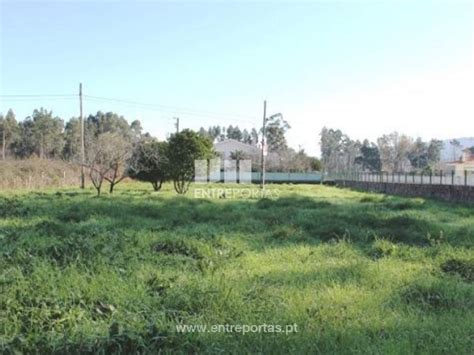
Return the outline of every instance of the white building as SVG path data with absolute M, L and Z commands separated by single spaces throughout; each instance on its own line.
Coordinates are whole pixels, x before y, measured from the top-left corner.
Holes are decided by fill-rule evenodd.
M 245 159 L 249 159 L 253 161 L 258 160 L 261 153 L 260 149 L 256 146 L 251 145 L 243 143 L 233 139 L 228 139 L 223 141 L 215 143 L 214 146 L 214 150 L 219 153 L 222 159 L 231 159 L 231 154 L 237 151 L 243 152 Z
M 454 171 L 456 176 L 463 176 L 465 171 L 473 172 L 474 170 L 474 147 L 470 147 L 472 148 L 467 148 L 462 151 L 462 156 L 460 160 L 447 163 L 448 166 L 452 167 Z

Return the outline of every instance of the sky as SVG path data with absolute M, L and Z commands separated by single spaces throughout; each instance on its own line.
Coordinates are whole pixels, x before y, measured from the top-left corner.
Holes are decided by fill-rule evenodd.
M 319 155 L 319 132 L 323 126 L 340 129 L 354 139 L 375 139 L 394 130 L 424 139 L 474 136 L 474 6 L 472 1 L 430 1 L 386 0 L 277 2 L 219 1 L 206 2 L 186 1 L 173 2 L 151 1 L 22 1 L 0 0 L 0 95 L 77 95 L 65 97 L 0 97 L 0 114 L 12 108 L 20 120 L 29 115 L 34 109 L 43 106 L 66 120 L 79 114 L 78 87 L 82 81 L 85 95 L 138 102 L 146 105 L 84 97 L 84 113 L 113 111 L 123 115 L 129 120 L 140 119 L 146 131 L 162 139 L 175 130 L 173 117 L 180 117 L 180 128 L 198 129 L 203 126 L 230 124 L 249 129 L 262 127 L 263 100 L 267 99 L 267 114 L 281 113 L 291 126 L 288 136 L 290 146 L 304 149 L 311 154 Z

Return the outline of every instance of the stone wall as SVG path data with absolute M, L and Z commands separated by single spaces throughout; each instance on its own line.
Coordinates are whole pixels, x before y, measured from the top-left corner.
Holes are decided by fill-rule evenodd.
M 446 201 L 459 202 L 474 202 L 474 186 L 444 185 L 413 184 L 397 183 L 353 181 L 343 180 L 337 180 L 336 185 L 340 187 L 347 187 L 359 190 L 369 191 L 411 197 L 422 197 L 438 199 Z

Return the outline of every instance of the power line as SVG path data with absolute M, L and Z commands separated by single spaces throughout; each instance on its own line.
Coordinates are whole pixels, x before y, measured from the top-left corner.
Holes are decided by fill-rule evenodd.
M 44 101 L 66 101 L 75 100 L 78 98 L 72 97 L 48 97 L 50 98 L 42 97 L 44 98 L 36 97 L 29 97 L 31 98 L 25 97 L 18 97 L 6 98 L 0 97 L 0 100 L 4 102 L 23 102 Z
M 144 103 L 131 100 L 120 99 L 103 97 L 88 95 L 84 95 L 85 98 L 90 98 L 98 100 L 118 102 L 128 104 L 140 106 L 153 107 L 161 108 L 163 109 L 174 110 L 185 113 L 192 114 L 209 115 L 218 116 L 239 117 L 247 119 L 255 120 L 257 118 L 238 114 L 228 113 L 212 112 L 208 111 L 189 108 L 172 106 L 159 104 Z
M 141 106 L 136 104 L 131 104 L 127 102 L 116 102 L 119 104 L 124 105 L 130 107 L 138 108 L 151 111 L 158 112 L 165 114 L 172 114 L 176 115 L 180 114 L 184 115 L 200 117 L 205 118 L 211 120 L 219 121 L 228 120 L 252 124 L 250 125 L 254 125 L 255 121 L 250 119 L 248 120 L 238 119 L 234 117 L 223 115 L 204 113 L 198 113 L 181 110 L 177 108 L 161 108 L 145 106 Z M 102 100 L 84 96 L 84 100 L 97 103 L 105 102 Z
M 44 97 L 75 97 L 78 95 L 70 94 L 21 94 L 23 95 L 18 94 L 6 95 L 0 94 L 0 97 L 13 98 L 22 98 L 39 97 L 37 98 Z
M 125 105 L 163 113 L 167 113 L 171 112 L 175 114 L 180 114 L 199 117 L 203 117 L 208 119 L 217 121 L 230 120 L 255 125 L 256 118 L 254 117 L 231 113 L 224 113 L 180 107 L 159 104 L 145 103 L 132 100 L 121 99 L 89 95 L 83 95 L 83 99 L 93 102 L 113 102 Z M 77 94 L 0 94 L 0 100 L 5 101 L 19 102 L 42 101 L 46 99 L 49 101 L 68 101 L 77 100 Z

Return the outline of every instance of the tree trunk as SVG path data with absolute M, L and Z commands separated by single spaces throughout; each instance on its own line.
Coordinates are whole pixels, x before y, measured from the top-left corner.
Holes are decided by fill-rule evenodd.
M 184 179 L 178 179 L 173 182 L 174 184 L 175 191 L 179 194 L 185 194 L 187 191 L 189 187 L 190 181 L 186 181 L 186 179 L 182 178 Z
M 161 189 L 162 185 L 162 181 L 155 181 L 151 183 L 153 187 L 154 191 L 159 191 Z
M 3 160 L 5 160 L 6 150 L 6 135 L 5 124 L 4 122 L 3 132 L 2 137 L 3 135 L 3 141 L 2 152 L 2 156 Z
M 109 180 L 110 184 L 110 186 L 109 193 L 112 194 L 114 189 L 114 187 L 119 181 L 116 182 L 118 169 L 119 168 L 118 165 L 115 165 L 113 174 L 113 178 Z
M 43 150 L 43 146 L 44 142 L 43 141 L 43 135 L 41 132 L 40 148 L 40 159 L 43 159 L 43 154 L 44 154 Z

